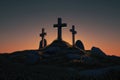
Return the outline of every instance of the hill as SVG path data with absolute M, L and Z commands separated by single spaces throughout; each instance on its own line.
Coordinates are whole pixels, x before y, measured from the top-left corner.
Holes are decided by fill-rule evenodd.
M 119 80 L 120 78 L 119 73 L 120 75 L 120 57 L 114 56 L 109 56 L 105 54 L 102 50 L 96 47 L 91 48 L 91 50 L 84 50 L 80 49 L 77 47 L 73 47 L 68 43 L 64 41 L 58 41 L 56 40 L 51 43 L 51 44 L 44 48 L 40 50 L 33 50 L 17 51 L 10 54 L 0 54 L 0 80 L 95 80 Z

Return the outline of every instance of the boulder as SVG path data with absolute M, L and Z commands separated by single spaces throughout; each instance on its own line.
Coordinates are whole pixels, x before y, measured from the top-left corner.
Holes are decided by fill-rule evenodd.
M 83 50 L 85 50 L 84 47 L 84 46 L 81 40 L 77 40 L 75 44 L 77 47 Z
M 106 55 L 101 49 L 96 47 L 92 47 L 91 49 L 91 53 L 102 57 L 105 57 Z

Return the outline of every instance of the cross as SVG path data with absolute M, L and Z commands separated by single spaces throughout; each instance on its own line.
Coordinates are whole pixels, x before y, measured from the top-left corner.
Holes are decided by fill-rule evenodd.
M 46 46 L 46 40 L 44 38 L 46 34 L 44 30 L 44 28 L 42 28 L 42 34 L 41 32 L 40 36 L 42 39 L 40 42 L 40 44 L 39 49 L 42 48 Z
M 62 19 L 60 18 L 58 18 L 58 24 L 54 24 L 53 27 L 57 27 L 58 29 L 58 40 L 61 41 L 62 39 L 62 27 L 66 27 L 68 25 L 66 23 L 62 23 Z
M 75 34 L 77 34 L 77 32 L 75 30 L 75 26 L 73 25 L 71 30 L 70 28 L 70 32 L 72 32 L 72 41 L 74 47 L 75 41 Z
M 42 37 L 42 40 L 44 40 L 44 36 L 47 34 L 44 32 L 44 28 L 42 28 L 42 34 L 41 32 L 40 37 Z

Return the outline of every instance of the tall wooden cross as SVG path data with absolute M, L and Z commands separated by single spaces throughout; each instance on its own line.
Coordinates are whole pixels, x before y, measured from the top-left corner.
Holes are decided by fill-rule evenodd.
M 68 25 L 66 23 L 62 23 L 62 19 L 60 18 L 58 18 L 58 24 L 54 24 L 53 27 L 57 27 L 58 29 L 58 38 L 57 38 L 60 42 L 62 39 L 62 27 L 66 27 Z
M 74 47 L 75 41 L 75 34 L 77 34 L 77 32 L 75 30 L 75 26 L 73 25 L 71 30 L 70 28 L 70 32 L 72 32 L 72 43 Z
M 40 44 L 39 49 L 45 47 L 46 45 L 46 40 L 44 38 L 47 33 L 46 34 L 43 27 L 42 30 L 42 34 L 41 32 L 40 36 L 42 39 L 40 42 Z

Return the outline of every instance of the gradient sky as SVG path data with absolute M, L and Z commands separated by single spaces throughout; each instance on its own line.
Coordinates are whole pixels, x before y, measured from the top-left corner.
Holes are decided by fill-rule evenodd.
M 77 32 L 76 39 L 81 39 L 85 46 L 85 49 L 91 49 L 92 45 L 100 48 L 106 53 L 109 55 L 116 55 L 120 56 L 120 28 L 120 0 L 0 0 L 0 53 L 11 52 L 20 50 L 33 49 L 38 49 L 40 40 L 39 33 L 41 33 L 41 29 L 43 26 L 46 30 L 47 34 L 46 39 L 48 40 L 48 44 L 49 44 L 54 40 L 57 38 L 57 29 L 53 28 L 53 24 L 57 24 L 57 18 L 60 17 L 62 18 L 63 22 L 67 23 L 68 25 L 67 27 L 63 29 L 63 40 L 67 41 L 70 43 L 72 42 L 71 35 L 72 34 L 68 31 L 74 24 L 76 27 Z

